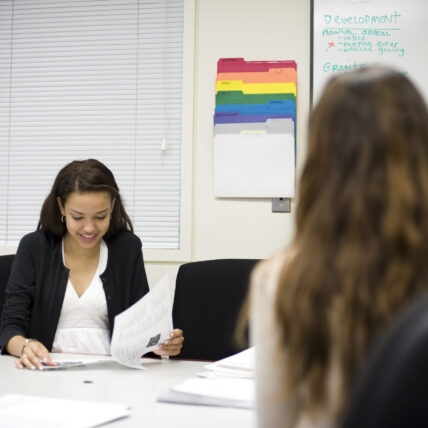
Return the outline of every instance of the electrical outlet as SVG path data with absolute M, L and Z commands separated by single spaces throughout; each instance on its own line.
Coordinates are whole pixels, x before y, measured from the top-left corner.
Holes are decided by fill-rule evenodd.
M 291 210 L 291 199 L 289 198 L 272 198 L 272 212 L 290 212 Z

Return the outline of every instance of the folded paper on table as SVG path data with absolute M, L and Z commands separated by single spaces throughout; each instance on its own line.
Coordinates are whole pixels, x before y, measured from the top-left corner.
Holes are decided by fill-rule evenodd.
M 198 376 L 208 378 L 218 377 L 241 378 L 255 378 L 255 347 L 250 348 L 236 354 L 210 364 L 204 367 L 209 371 L 198 373 Z
M 214 139 L 214 181 L 216 197 L 294 197 L 294 137 L 288 134 L 242 133 L 240 134 L 215 134 Z
M 214 370 L 207 367 L 207 371 L 199 372 L 196 375 L 203 378 L 217 378 L 221 377 L 234 378 L 244 378 L 251 379 L 255 378 L 255 373 L 248 371 L 232 369 L 218 367 Z
M 228 407 L 251 409 L 255 409 L 255 383 L 254 379 L 220 378 L 191 378 L 172 388 L 165 386 L 158 387 L 157 401 L 163 402 L 202 405 Z
M 206 366 L 209 372 L 198 373 L 199 378 L 191 378 L 176 386 L 171 388 L 167 387 L 161 387 L 158 392 L 158 401 L 217 406 L 234 407 L 249 409 L 255 408 L 255 361 L 254 363 L 255 352 L 253 347 L 231 356 L 215 362 Z
M 219 368 L 238 370 L 241 370 L 247 372 L 255 372 L 255 348 L 254 346 L 235 354 L 217 361 L 205 367 L 214 371 Z
M 50 366 L 43 363 L 42 362 L 44 370 L 52 370 L 65 369 L 75 367 L 84 366 L 106 362 L 114 361 L 111 356 L 89 355 L 73 355 L 71 354 L 67 355 L 60 353 L 51 353 L 50 356 L 53 361 L 58 364 L 54 366 Z

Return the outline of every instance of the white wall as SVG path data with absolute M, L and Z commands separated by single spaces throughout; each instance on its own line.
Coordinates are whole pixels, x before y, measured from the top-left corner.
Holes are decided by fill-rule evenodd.
M 197 0 L 196 17 L 194 137 L 193 148 L 193 197 L 192 260 L 222 258 L 267 258 L 291 241 L 294 229 L 294 215 L 295 205 L 293 200 L 291 213 L 271 213 L 271 199 L 219 199 L 214 197 L 212 141 L 213 131 L 213 117 L 215 105 L 215 83 L 218 59 L 224 57 L 242 57 L 248 60 L 285 60 L 292 59 L 297 62 L 298 85 L 297 90 L 297 171 L 300 171 L 305 151 L 306 128 L 309 109 L 310 63 L 310 0 Z M 147 270 L 150 284 L 154 282 L 166 271 L 170 271 L 170 280 L 175 277 L 179 264 L 147 263 Z

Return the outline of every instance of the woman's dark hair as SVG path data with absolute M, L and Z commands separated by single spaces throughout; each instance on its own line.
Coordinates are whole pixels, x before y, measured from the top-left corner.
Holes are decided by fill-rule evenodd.
M 53 186 L 42 207 L 39 222 L 37 228 L 45 231 L 56 237 L 61 237 L 65 235 L 66 231 L 65 223 L 61 221 L 61 213 L 58 204 L 57 198 L 59 197 L 63 206 L 64 206 L 69 195 L 74 192 L 84 193 L 91 192 L 107 192 L 110 194 L 112 201 L 115 200 L 114 207 L 111 216 L 110 225 L 105 237 L 113 236 L 127 230 L 133 231 L 132 223 L 124 208 L 120 195 L 118 186 L 112 173 L 104 164 L 97 160 L 93 159 L 73 161 L 60 170 L 54 182 Z

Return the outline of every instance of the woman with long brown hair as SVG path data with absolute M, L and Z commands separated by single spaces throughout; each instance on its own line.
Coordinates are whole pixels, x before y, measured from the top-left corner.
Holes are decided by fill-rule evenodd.
M 308 151 L 300 182 L 297 204 L 295 237 L 290 248 L 259 266 L 253 275 L 251 301 L 254 339 L 257 351 L 257 394 L 259 427 L 333 426 L 341 415 L 355 374 L 362 362 L 370 344 L 398 309 L 418 293 L 428 289 L 428 113 L 425 103 L 415 87 L 403 74 L 386 68 L 370 67 L 336 76 L 327 85 L 311 116 L 309 130 Z

